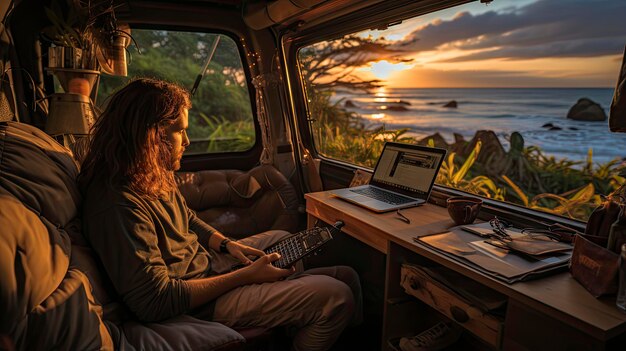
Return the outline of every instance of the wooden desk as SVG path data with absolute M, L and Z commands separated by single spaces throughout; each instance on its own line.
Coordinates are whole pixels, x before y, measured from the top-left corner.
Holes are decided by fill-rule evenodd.
M 408 297 L 400 286 L 400 265 L 405 262 L 417 262 L 427 260 L 462 274 L 508 297 L 508 305 L 504 320 L 504 332 L 498 348 L 519 350 L 528 349 L 614 349 L 619 341 L 626 340 L 626 315 L 615 307 L 614 298 L 597 300 L 566 272 L 527 282 L 521 282 L 510 285 L 495 279 L 449 258 L 434 250 L 414 242 L 412 237 L 445 232 L 453 225 L 445 208 L 430 204 L 402 211 L 411 221 L 410 225 L 397 219 L 395 212 L 377 214 L 333 197 L 328 192 L 306 194 L 308 219 L 310 227 L 317 219 L 331 224 L 340 219 L 345 223 L 343 232 L 387 255 L 386 265 L 385 302 L 382 337 L 383 343 L 382 349 L 387 349 L 386 340 L 410 332 L 411 324 L 406 318 L 415 318 L 409 308 L 393 308 L 394 305 Z M 396 310 L 404 311 L 409 316 L 404 316 Z M 623 342 L 620 349 L 626 349 Z

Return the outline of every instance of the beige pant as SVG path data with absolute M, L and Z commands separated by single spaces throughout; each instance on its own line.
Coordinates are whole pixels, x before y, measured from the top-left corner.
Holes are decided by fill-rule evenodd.
M 360 322 L 362 315 L 362 302 L 361 289 L 357 273 L 352 268 L 345 266 L 317 268 L 297 273 L 285 280 L 269 283 L 248 285 L 237 288 L 219 297 L 216 301 L 213 320 L 231 327 L 239 327 L 262 326 L 266 327 L 285 326 L 294 327 L 298 330 L 293 338 L 293 350 L 328 350 L 333 344 L 347 325 Z M 262 250 L 290 234 L 285 231 L 269 231 L 240 240 L 240 242 Z M 237 260 L 230 255 L 216 254 L 212 263 L 212 270 L 216 272 L 226 272 Z

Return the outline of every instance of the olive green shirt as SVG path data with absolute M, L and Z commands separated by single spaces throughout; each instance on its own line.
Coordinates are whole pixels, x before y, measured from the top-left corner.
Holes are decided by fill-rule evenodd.
M 100 258 L 116 290 L 126 304 L 141 321 L 158 321 L 188 312 L 190 305 L 190 295 L 188 286 L 185 280 L 210 276 L 210 254 L 200 243 L 208 247 L 209 237 L 215 230 L 197 217 L 194 212 L 187 207 L 183 197 L 177 189 L 166 196 L 155 200 L 150 200 L 123 186 L 113 190 L 106 186 L 101 182 L 91 182 L 84 193 L 83 214 L 83 228 L 85 236 Z

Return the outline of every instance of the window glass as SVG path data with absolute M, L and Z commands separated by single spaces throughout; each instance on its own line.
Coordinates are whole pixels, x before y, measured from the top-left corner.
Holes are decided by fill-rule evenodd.
M 204 74 L 192 99 L 193 106 L 189 113 L 189 126 L 188 133 L 191 143 L 185 154 L 246 151 L 253 146 L 256 139 L 250 97 L 242 63 L 237 45 L 229 36 L 219 34 L 139 29 L 131 32 L 135 42 L 128 49 L 131 55 L 128 66 L 128 77 L 101 76 L 97 102 L 101 105 L 106 104 L 106 97 L 133 77 L 154 77 L 176 82 L 191 90 L 198 75 Z M 218 41 L 209 64 L 206 66 L 216 40 Z
M 602 196 L 611 193 L 624 183 L 626 135 L 609 133 L 607 115 L 621 63 L 626 33 L 626 2 L 620 0 L 582 1 L 560 0 L 500 0 L 487 5 L 475 2 L 407 20 L 383 30 L 370 30 L 347 35 L 340 39 L 316 43 L 300 49 L 298 56 L 317 151 L 327 157 L 373 168 L 385 139 L 447 148 L 448 155 L 437 178 L 437 184 L 486 197 L 585 221 Z

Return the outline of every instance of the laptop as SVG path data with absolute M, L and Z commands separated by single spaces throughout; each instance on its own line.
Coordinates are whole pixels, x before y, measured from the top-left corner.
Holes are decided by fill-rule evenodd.
M 330 192 L 337 197 L 376 212 L 385 212 L 403 208 L 417 206 L 427 201 L 439 170 L 446 153 L 445 149 L 393 142 L 386 142 L 378 160 L 370 184 L 354 187 L 335 190 Z

